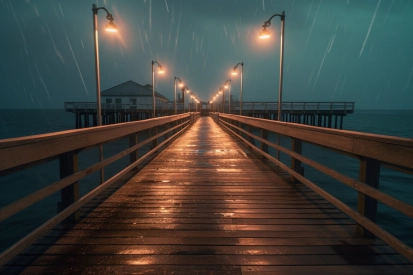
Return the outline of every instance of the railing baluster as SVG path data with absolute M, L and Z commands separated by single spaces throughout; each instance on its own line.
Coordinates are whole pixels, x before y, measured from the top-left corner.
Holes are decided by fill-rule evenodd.
M 302 140 L 296 138 L 292 138 L 292 151 L 293 151 L 301 155 L 302 153 Z M 303 175 L 303 170 L 301 165 L 301 161 L 291 157 L 291 169 L 300 174 Z M 294 182 L 298 182 L 294 177 L 293 180 Z
M 60 177 L 61 179 L 73 174 L 78 171 L 78 155 L 74 151 L 70 151 L 59 155 L 59 159 Z M 61 201 L 58 205 L 58 212 L 64 209 L 73 203 L 79 200 L 79 185 L 77 181 L 64 188 L 61 191 Z M 68 223 L 78 221 L 80 217 L 80 211 L 76 211 L 66 218 L 63 222 Z
M 130 136 L 129 137 L 129 147 L 132 147 L 139 143 L 139 132 L 128 135 Z M 139 157 L 138 150 L 131 152 L 130 155 L 130 164 L 134 163 L 135 161 L 139 159 Z M 136 169 L 135 167 L 134 169 Z
M 375 188 L 379 188 L 380 166 L 380 162 L 377 160 L 365 157 L 360 160 L 360 164 L 359 179 L 360 181 L 369 185 Z M 358 212 L 374 222 L 376 222 L 377 210 L 377 200 L 374 199 L 360 192 L 358 194 Z M 358 225 L 357 230 L 362 236 L 367 237 L 374 237 L 369 231 Z
M 262 129 L 261 130 L 261 138 L 266 139 L 264 140 L 268 140 L 268 130 Z M 268 153 L 268 145 L 265 143 L 261 142 L 261 144 L 260 148 L 263 152 Z

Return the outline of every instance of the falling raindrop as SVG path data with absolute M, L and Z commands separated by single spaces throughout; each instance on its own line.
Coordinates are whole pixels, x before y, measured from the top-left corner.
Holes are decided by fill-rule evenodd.
M 306 25 L 307 21 L 309 17 L 309 16 L 313 3 L 314 0 L 312 0 L 312 1 L 309 8 L 306 19 L 304 25 Z
M 316 21 L 320 7 L 322 0 L 320 0 L 315 16 L 311 27 L 307 41 L 305 47 L 305 51 L 306 49 L 311 36 L 315 21 Z
M 165 0 L 165 3 L 168 14 L 169 12 L 169 8 L 168 7 L 167 0 Z
M 83 76 L 80 69 L 76 58 L 72 49 L 71 44 L 67 35 L 65 35 L 70 49 L 75 62 L 81 79 L 87 95 L 89 95 L 87 88 L 84 81 Z
M 360 58 L 362 54 L 366 43 L 369 37 L 371 29 L 375 20 L 376 14 L 378 10 L 379 6 L 381 2 L 381 0 L 379 0 L 371 22 L 369 27 L 368 30 L 367 34 L 364 41 L 359 55 Z
M 59 5 L 62 16 L 63 18 L 64 16 L 61 5 L 60 6 L 60 2 Z
M 38 73 L 38 77 L 41 82 L 42 83 L 45 90 L 48 96 L 49 100 L 51 99 L 49 92 L 45 84 L 42 76 L 38 68 L 36 63 L 34 63 L 34 65 Z

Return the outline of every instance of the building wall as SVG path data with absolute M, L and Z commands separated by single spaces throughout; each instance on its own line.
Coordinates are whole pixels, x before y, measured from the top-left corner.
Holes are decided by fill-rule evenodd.
M 128 97 L 122 96 L 115 97 L 109 96 L 102 96 L 102 100 L 100 101 L 104 104 L 107 104 L 107 99 L 111 99 L 111 103 L 109 104 L 123 104 L 132 105 L 133 107 L 132 100 L 136 100 L 136 105 L 152 105 L 152 97 L 140 97 L 126 96 Z M 167 104 L 167 100 L 158 98 L 156 98 L 156 105 L 158 106 L 165 105 Z

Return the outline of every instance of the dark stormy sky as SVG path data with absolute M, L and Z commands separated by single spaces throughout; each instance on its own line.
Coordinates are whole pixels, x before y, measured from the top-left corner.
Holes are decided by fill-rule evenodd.
M 156 90 L 173 100 L 173 80 L 176 75 L 203 101 L 209 101 L 227 79 L 233 78 L 232 92 L 235 99 L 239 97 L 240 81 L 229 74 L 232 67 L 239 62 L 244 62 L 244 101 L 277 101 L 279 69 L 279 36 L 280 22 L 279 17 L 274 18 L 269 29 L 273 37 L 268 40 L 259 40 L 258 34 L 264 21 L 274 14 L 286 11 L 285 30 L 284 101 L 356 101 L 356 109 L 413 109 L 413 1 L 408 0 L 118 0 L 102 0 L 94 2 L 112 12 L 119 30 L 117 34 L 105 32 L 103 27 L 108 23 L 103 10 L 98 15 L 102 90 L 130 80 L 143 84 L 151 83 L 151 59 L 163 64 L 166 74 L 156 79 Z M 0 0 L 1 41 L 0 46 L 1 64 L 0 79 L 1 83 L 0 108 L 63 108 L 65 102 L 96 102 L 92 10 L 92 1 L 74 0 Z

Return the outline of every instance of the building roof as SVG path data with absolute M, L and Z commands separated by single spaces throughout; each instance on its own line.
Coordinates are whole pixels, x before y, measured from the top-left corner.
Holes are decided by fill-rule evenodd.
M 144 86 L 141 85 L 133 81 L 130 80 L 126 82 L 105 90 L 101 92 L 101 96 L 129 96 L 148 97 L 152 97 L 152 85 L 148 84 Z M 161 98 L 167 100 L 168 100 L 165 96 L 155 91 L 155 95 L 157 98 Z

